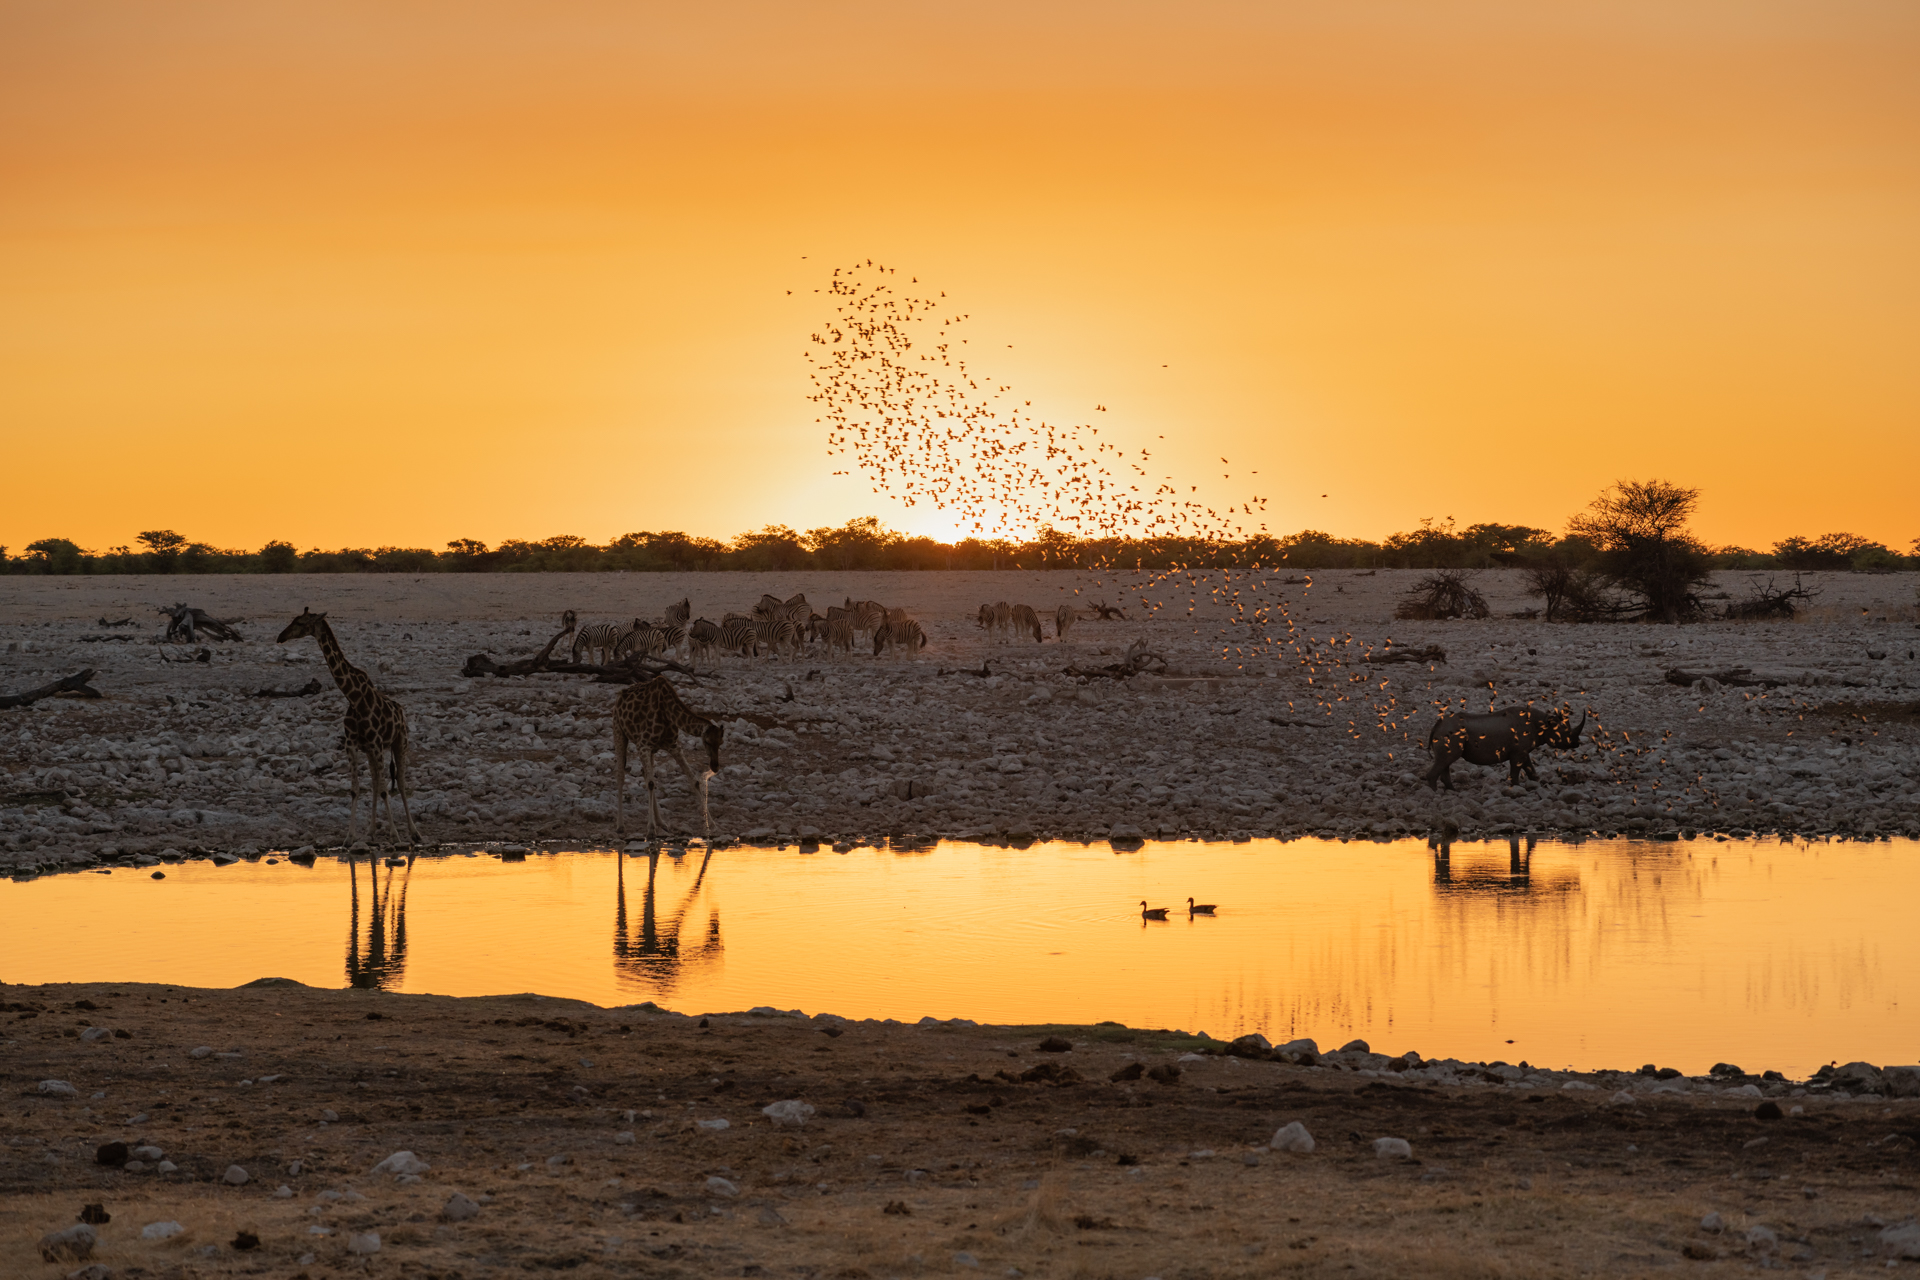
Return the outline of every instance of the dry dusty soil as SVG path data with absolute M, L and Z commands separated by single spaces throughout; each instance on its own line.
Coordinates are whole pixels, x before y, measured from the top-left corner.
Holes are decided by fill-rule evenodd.
M 738 839 L 877 836 L 1338 835 L 1738 831 L 1920 835 L 1920 642 L 1913 575 L 1809 575 L 1816 605 L 1800 621 L 1763 624 L 1565 626 L 1516 616 L 1537 605 L 1511 570 L 1479 576 L 1494 615 L 1482 621 L 1394 622 L 1393 610 L 1418 573 L 1326 573 L 1265 592 L 1180 580 L 1146 588 L 1070 573 L 292 576 L 0 578 L 0 691 L 29 688 L 91 666 L 101 698 L 58 697 L 0 714 L 0 870 L 53 872 L 109 859 L 339 846 L 348 840 L 348 778 L 338 736 L 343 705 L 311 639 L 277 646 L 273 637 L 304 605 L 328 612 L 346 652 L 407 710 L 414 746 L 411 807 L 428 843 L 551 839 L 590 844 L 614 840 L 610 707 L 619 689 L 573 675 L 462 679 L 466 656 L 533 653 L 571 607 L 586 621 L 656 617 L 682 596 L 704 617 L 802 591 L 816 606 L 865 597 L 910 610 L 933 638 L 916 656 L 721 659 L 681 689 L 688 703 L 728 724 L 722 774 L 712 783 L 713 834 Z M 1526 704 L 1571 708 L 1592 718 L 1580 751 L 1538 753 L 1539 778 L 1510 787 L 1502 771 L 1455 764 L 1456 792 L 1428 790 L 1424 741 L 1439 708 Z M 1064 643 L 992 640 L 973 620 L 980 603 L 1009 598 L 1041 612 L 1100 598 L 1127 605 L 1132 621 L 1080 621 Z M 244 620 L 239 644 L 161 645 L 156 607 L 180 601 Z M 1109 664 L 1136 638 L 1167 659 L 1166 672 L 1123 682 L 1065 674 Z M 699 833 L 698 810 L 680 771 L 662 757 L 667 834 Z M 1382 666 L 1360 660 L 1389 647 L 1442 646 L 1446 660 Z M 1673 684 L 1667 672 L 1742 669 L 1762 685 Z M 1719 588 L 1735 597 L 1751 589 L 1746 575 L 1724 575 Z M 315 697 L 260 698 L 316 680 Z M 1272 611 L 1264 625 L 1247 623 L 1249 603 Z
M 1765 1269 L 1809 1276 L 1884 1275 L 1919 1255 L 1920 1101 L 1733 1075 L 1691 1081 L 1602 1073 L 1581 1077 L 1389 1059 L 1355 1049 L 1302 1060 L 1222 1056 L 1219 1043 L 1121 1027 L 991 1027 L 804 1019 L 770 1010 L 699 1018 L 530 996 L 467 998 L 315 990 L 268 978 L 231 992 L 122 984 L 0 987 L 0 1275 L 55 1278 L 95 1264 L 123 1280 L 238 1275 L 468 1277 L 504 1275 L 858 1277 L 941 1275 L 1087 1277 L 1737 1275 Z M 95 1205 L 91 1256 L 41 1260 L 42 1236 L 73 1225 Z M 1269 1149 L 1277 1129 L 1297 1121 L 1314 1139 L 1311 1153 Z M 776 1125 L 762 1109 L 786 1101 L 814 1108 L 800 1127 Z M 375 1169 L 398 1152 L 412 1153 L 411 1175 Z M 1377 1154 L 1379 1138 L 1404 1139 L 1406 1154 Z M 1892 1074 L 1851 1083 L 1897 1093 Z

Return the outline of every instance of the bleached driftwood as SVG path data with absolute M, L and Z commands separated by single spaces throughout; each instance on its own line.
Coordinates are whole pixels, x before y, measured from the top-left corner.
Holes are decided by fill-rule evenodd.
M 11 694 L 0 694 L 0 710 L 28 706 L 45 698 L 64 693 L 74 693 L 84 697 L 95 698 L 103 696 L 88 683 L 97 673 L 95 669 L 85 669 L 79 672 L 33 689 Z

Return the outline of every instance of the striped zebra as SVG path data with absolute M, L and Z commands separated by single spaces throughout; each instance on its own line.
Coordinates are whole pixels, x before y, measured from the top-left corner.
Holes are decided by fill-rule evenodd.
M 613 623 L 599 623 L 581 627 L 576 630 L 571 652 L 572 661 L 579 664 L 583 650 L 590 660 L 594 660 L 598 652 L 598 664 L 605 665 L 611 661 L 615 648 L 624 633 L 622 628 Z
M 1056 639 L 1063 642 L 1078 616 L 1077 612 L 1071 605 L 1062 603 L 1058 608 L 1055 615 Z
M 873 653 L 877 658 L 885 648 L 898 644 L 907 656 L 912 656 L 917 650 L 927 646 L 928 640 L 920 624 L 911 618 L 896 622 L 891 620 L 882 623 L 874 632 Z
M 706 618 L 701 618 L 692 622 L 687 629 L 688 653 L 689 666 L 697 665 L 697 661 L 711 656 L 716 643 L 720 635 L 721 628 Z
M 1010 638 L 1012 606 L 1003 600 L 992 605 L 993 620 L 990 632 L 999 634 L 1004 638 Z
M 684 639 L 684 629 L 672 628 L 681 634 L 677 637 L 672 636 L 668 629 L 656 626 L 642 619 L 636 618 L 631 629 L 623 635 L 615 647 L 614 656 L 617 661 L 632 656 L 645 657 L 662 652 L 675 645 L 676 639 Z
M 681 602 L 669 606 L 664 615 L 664 621 L 669 625 L 689 626 L 690 617 L 690 598 L 685 598 Z
M 777 659 L 783 646 L 797 659 L 801 646 L 801 634 L 790 619 L 784 616 L 758 619 L 752 624 L 756 643 L 770 648 Z
M 848 598 L 845 607 L 852 617 L 852 627 L 855 632 L 871 634 L 887 620 L 887 611 L 876 602 L 869 600 L 856 602 Z
M 993 604 L 983 603 L 978 610 L 977 623 L 978 627 L 988 632 L 990 638 L 997 629 L 997 621 Z
M 837 610 L 830 606 L 829 613 L 838 615 L 824 620 L 826 644 L 829 658 L 839 651 L 851 655 L 854 631 L 851 618 L 844 610 Z
M 1010 606 L 1010 621 L 1015 632 L 1020 636 L 1031 635 L 1036 643 L 1043 642 L 1044 634 L 1036 612 L 1029 606 L 1022 603 Z
M 712 643 L 714 648 L 743 657 L 758 657 L 758 644 L 755 624 L 751 620 L 729 617 L 718 629 Z

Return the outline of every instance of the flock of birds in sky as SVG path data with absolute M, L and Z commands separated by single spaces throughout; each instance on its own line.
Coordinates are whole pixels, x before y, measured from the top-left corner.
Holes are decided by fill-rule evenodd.
M 1046 528 L 1115 546 L 1167 538 L 1210 548 L 1239 543 L 1264 531 L 1265 498 L 1253 497 L 1218 508 L 1195 497 L 1199 487 L 1153 471 L 1150 450 L 1132 451 L 1105 439 L 1091 423 L 1054 424 L 1042 417 L 1014 387 L 985 373 L 964 334 L 969 315 L 942 292 L 900 279 L 898 269 L 865 260 L 834 269 L 824 289 L 833 307 L 804 353 L 830 456 L 844 459 L 871 481 L 874 490 L 912 507 L 927 502 L 979 537 L 990 539 Z M 1322 711 L 1330 716 L 1356 692 L 1333 687 L 1322 667 L 1346 668 L 1341 637 L 1329 637 L 1331 655 L 1301 632 L 1280 596 L 1260 599 L 1259 592 L 1284 565 L 1254 563 L 1232 570 L 1180 566 L 1156 571 L 1111 562 L 1093 567 L 1104 574 L 1134 568 L 1140 575 L 1130 588 L 1150 613 L 1168 608 L 1184 588 L 1190 617 L 1203 591 L 1229 608 L 1220 657 L 1239 662 L 1275 657 L 1280 645 L 1311 670 Z M 1379 728 L 1397 727 L 1412 712 L 1389 697 L 1369 715 Z
M 833 305 L 804 352 L 829 454 L 870 479 L 874 490 L 911 507 L 927 502 L 981 538 L 992 539 L 1049 528 L 1113 547 L 1157 539 L 1184 540 L 1212 549 L 1265 531 L 1266 498 L 1252 497 L 1218 508 L 1197 498 L 1198 487 L 1154 472 L 1150 450 L 1132 451 L 1104 439 L 1091 423 L 1055 424 L 1033 411 L 1032 401 L 987 372 L 965 332 L 969 314 L 939 290 L 900 280 L 898 269 L 866 259 L 835 268 L 822 289 Z M 1203 592 L 1228 608 L 1229 620 L 1220 632 L 1220 658 L 1239 664 L 1275 660 L 1302 667 L 1320 714 L 1357 736 L 1373 730 L 1406 742 L 1417 741 L 1413 719 L 1424 711 L 1466 710 L 1467 697 L 1400 703 L 1380 674 L 1355 667 L 1356 641 L 1351 633 L 1312 637 L 1291 615 L 1283 595 L 1263 591 L 1286 567 L 1282 559 L 1227 569 L 1180 566 L 1154 571 L 1116 561 L 1090 566 L 1098 576 L 1128 572 L 1131 582 L 1114 586 L 1135 593 L 1143 610 L 1157 614 L 1185 596 L 1190 619 Z

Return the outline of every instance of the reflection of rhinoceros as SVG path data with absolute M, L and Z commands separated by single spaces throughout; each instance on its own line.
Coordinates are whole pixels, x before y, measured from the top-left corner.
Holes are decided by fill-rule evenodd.
M 1450 765 L 1457 759 L 1484 766 L 1508 763 L 1510 784 L 1517 784 L 1523 769 L 1529 778 L 1538 778 L 1530 757 L 1533 750 L 1542 746 L 1564 750 L 1578 749 L 1587 716 L 1583 713 L 1580 723 L 1572 724 L 1570 713 L 1546 711 L 1525 707 L 1480 714 L 1440 717 L 1427 741 L 1434 760 L 1424 779 L 1432 789 L 1443 783 L 1451 791 Z

